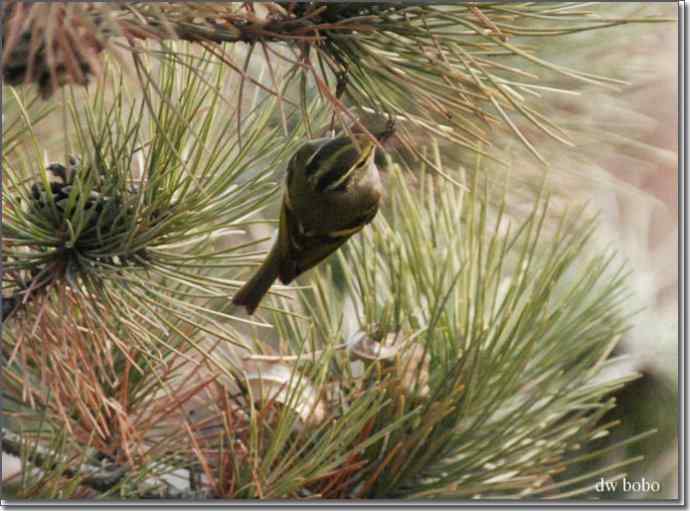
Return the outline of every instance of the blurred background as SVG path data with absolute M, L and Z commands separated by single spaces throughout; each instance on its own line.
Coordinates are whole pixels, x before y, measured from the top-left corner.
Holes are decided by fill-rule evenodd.
M 602 497 L 659 499 L 678 498 L 678 342 L 678 122 L 678 23 L 668 23 L 629 30 L 613 28 L 605 33 L 606 44 L 591 48 L 592 71 L 618 77 L 630 83 L 617 94 L 595 89 L 587 91 L 588 111 L 580 111 L 580 122 L 602 127 L 613 144 L 592 158 L 603 172 L 593 171 L 592 175 L 599 176 L 578 191 L 600 214 L 599 238 L 602 245 L 614 246 L 627 261 L 630 271 L 628 283 L 632 290 L 631 310 L 640 310 L 633 318 L 634 325 L 618 347 L 618 352 L 627 355 L 623 371 L 631 369 L 643 375 L 618 394 L 619 407 L 609 420 L 622 419 L 622 426 L 614 429 L 612 438 L 602 440 L 600 445 L 654 429 L 659 432 L 627 448 L 627 456 L 643 455 L 645 460 L 629 469 L 629 480 L 656 480 L 662 488 L 658 493 L 613 492 Z M 677 17 L 678 6 L 671 3 L 644 7 L 667 17 Z M 640 5 L 626 4 L 613 6 L 609 4 L 610 9 L 634 12 Z M 591 150 L 586 144 L 582 151 L 595 151 L 601 146 L 595 143 Z M 588 38 L 602 40 L 602 33 Z M 574 66 L 582 56 L 573 56 Z
M 611 434 L 589 447 L 595 450 L 654 429 L 656 433 L 626 447 L 626 453 L 616 449 L 601 465 L 643 455 L 644 460 L 627 468 L 629 481 L 658 481 L 659 492 L 610 492 L 601 494 L 600 498 L 627 499 L 666 499 L 678 497 L 678 265 L 678 22 L 627 26 L 563 36 L 548 44 L 535 40 L 541 56 L 564 66 L 625 81 L 628 85 L 610 89 L 580 84 L 577 96 L 544 95 L 544 108 L 565 127 L 573 126 L 574 148 L 566 148 L 549 140 L 536 144 L 554 165 L 554 184 L 566 199 L 574 201 L 586 200 L 599 215 L 598 244 L 616 249 L 629 268 L 628 284 L 632 291 L 630 302 L 633 326 L 618 345 L 617 354 L 625 356 L 620 365 L 610 370 L 623 375 L 635 371 L 641 376 L 617 394 L 619 405 L 604 421 L 622 421 Z M 639 11 L 677 19 L 677 4 L 606 3 L 596 6 L 601 15 L 629 16 Z M 528 176 L 537 172 L 537 164 L 512 142 L 502 149 L 514 163 L 511 173 Z M 59 154 L 63 143 L 59 136 L 49 136 L 43 140 Z M 3 478 L 12 471 L 13 460 L 3 456 Z M 575 87 L 561 76 L 554 79 L 553 86 Z
M 631 474 L 638 480 L 643 477 L 659 481 L 663 487 L 660 495 L 644 495 L 648 498 L 678 498 L 678 400 L 678 232 L 678 39 L 677 24 L 656 28 L 639 41 L 631 41 L 630 60 L 627 67 L 630 73 L 642 78 L 629 89 L 629 99 L 637 112 L 649 121 L 649 127 L 639 139 L 642 144 L 655 148 L 656 159 L 644 159 L 637 168 L 632 166 L 630 155 L 614 153 L 607 156 L 605 164 L 619 181 L 640 188 L 647 196 L 643 199 L 632 194 L 597 191 L 592 198 L 602 209 L 602 226 L 616 243 L 619 249 L 628 259 L 632 270 L 629 282 L 642 309 L 632 330 L 624 339 L 620 349 L 630 354 L 630 363 L 644 376 L 624 389 L 620 396 L 620 413 L 625 419 L 625 428 L 632 432 L 655 428 L 660 432 L 630 450 L 644 455 L 647 461 Z M 664 5 L 669 15 L 676 11 L 676 5 Z

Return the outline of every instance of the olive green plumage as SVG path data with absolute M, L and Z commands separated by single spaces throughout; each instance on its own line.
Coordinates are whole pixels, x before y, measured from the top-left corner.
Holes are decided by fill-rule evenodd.
M 308 142 L 301 146 L 289 161 L 286 184 L 281 211 L 278 236 L 269 254 L 257 272 L 237 293 L 232 300 L 235 305 L 244 306 L 249 314 L 253 313 L 262 298 L 277 278 L 284 284 L 288 284 L 298 276 L 318 264 L 341 246 L 352 236 L 374 219 L 383 194 L 377 166 L 374 161 L 376 147 L 373 141 L 363 133 L 351 136 L 324 138 Z

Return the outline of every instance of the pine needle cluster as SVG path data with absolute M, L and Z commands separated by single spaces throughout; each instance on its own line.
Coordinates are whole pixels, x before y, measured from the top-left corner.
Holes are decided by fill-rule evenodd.
M 37 89 L 7 87 L 8 113 L 4 151 L 3 278 L 4 452 L 20 457 L 24 468 L 10 490 L 16 498 L 227 498 L 231 499 L 454 498 L 568 498 L 589 494 L 599 476 L 618 477 L 636 458 L 569 476 L 563 474 L 630 442 L 585 451 L 617 424 L 601 420 L 616 406 L 611 394 L 636 375 L 604 378 L 613 348 L 630 326 L 624 268 L 611 253 L 593 253 L 589 242 L 597 224 L 582 207 L 564 208 L 549 201 L 547 172 L 522 216 L 509 210 L 510 183 L 486 176 L 488 162 L 500 160 L 491 138 L 509 132 L 542 164 L 547 161 L 520 125 L 567 144 L 567 134 L 527 99 L 549 88 L 523 68 L 532 64 L 573 80 L 601 85 L 614 82 L 544 61 L 520 42 L 650 19 L 600 17 L 574 4 L 470 4 L 439 6 L 386 3 L 252 3 L 27 4 L 16 1 L 3 4 L 4 47 L 2 71 L 7 85 L 38 84 Z M 375 121 L 392 118 L 398 122 L 397 151 L 380 159 L 387 192 L 385 206 L 371 227 L 293 287 L 276 286 L 254 319 L 232 308 L 229 299 L 263 255 L 260 235 L 279 203 L 285 163 L 302 141 L 337 130 L 368 130 Z M 62 153 L 47 153 L 39 132 L 49 122 L 65 136 Z M 458 164 L 451 151 L 464 153 Z

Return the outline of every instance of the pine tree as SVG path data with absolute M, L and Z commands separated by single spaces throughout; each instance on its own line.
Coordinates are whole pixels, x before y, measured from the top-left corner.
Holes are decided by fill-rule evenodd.
M 604 419 L 616 404 L 612 395 L 636 374 L 603 377 L 617 343 L 631 325 L 625 267 L 613 253 L 593 248 L 596 220 L 589 209 L 563 194 L 551 163 L 554 151 L 569 151 L 586 128 L 558 122 L 568 106 L 543 100 L 543 95 L 576 93 L 580 86 L 615 87 L 624 83 L 540 56 L 565 35 L 615 28 L 642 30 L 663 18 L 574 4 L 531 3 L 428 5 L 393 3 L 24 3 L 4 2 L 3 281 L 3 450 L 22 459 L 22 470 L 9 491 L 14 499 L 121 499 L 160 498 L 289 499 L 565 498 L 592 496 L 599 477 L 619 478 L 638 457 L 596 466 L 586 465 L 647 435 L 635 435 L 613 445 L 587 449 L 616 425 Z M 289 286 L 276 285 L 253 317 L 230 305 L 232 295 L 260 263 L 276 223 L 287 161 L 306 140 L 355 131 L 368 133 L 394 119 L 394 141 L 376 154 L 387 190 L 384 205 L 373 223 L 327 260 Z

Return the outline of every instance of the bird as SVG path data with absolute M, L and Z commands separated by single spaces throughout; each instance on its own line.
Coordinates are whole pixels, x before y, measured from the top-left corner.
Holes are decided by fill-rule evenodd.
M 304 143 L 289 160 L 280 216 L 277 238 L 268 255 L 258 270 L 239 290 L 231 300 L 234 305 L 245 307 L 248 314 L 252 315 L 263 297 L 277 278 L 284 284 L 288 284 L 301 274 L 317 265 L 333 253 L 375 218 L 383 196 L 383 189 L 375 157 L 377 144 L 370 135 L 363 133 L 353 133 L 336 137 L 325 137 Z M 387 127 L 383 132 L 373 136 L 382 143 L 393 131 Z

